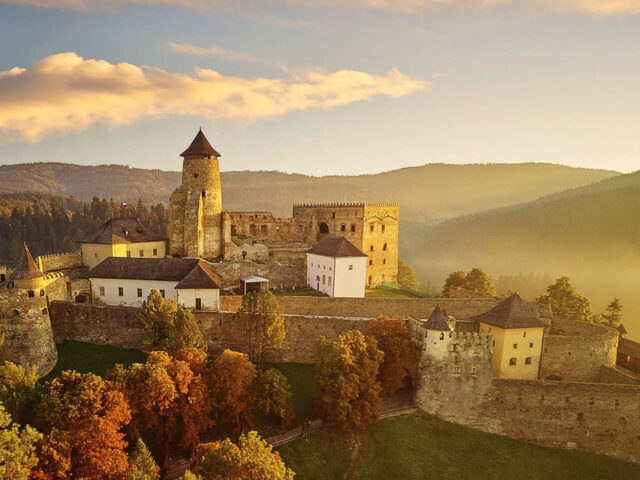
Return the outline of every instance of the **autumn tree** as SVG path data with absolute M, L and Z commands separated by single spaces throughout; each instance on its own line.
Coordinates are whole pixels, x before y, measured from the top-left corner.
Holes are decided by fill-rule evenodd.
M 384 353 L 384 359 L 378 377 L 381 383 L 384 396 L 390 396 L 405 386 L 405 380 L 409 375 L 409 368 L 415 357 L 412 344 L 410 331 L 405 321 L 399 318 L 390 318 L 380 315 L 369 328 L 366 334 L 376 339 L 378 349 Z
M 244 331 L 251 361 L 255 362 L 261 367 L 265 353 L 280 350 L 286 335 L 283 311 L 272 292 L 265 290 L 256 292 L 249 292 L 242 296 L 242 304 L 235 315 L 235 319 Z
M 613 328 L 617 327 L 620 323 L 622 319 L 622 305 L 619 299 L 616 296 L 607 306 L 605 312 L 601 314 L 605 324 Z
M 259 437 L 256 431 L 252 431 L 247 434 L 240 435 L 236 445 L 227 438 L 223 441 L 201 445 L 197 449 L 193 461 L 193 474 L 203 480 L 293 480 L 294 472 L 285 465 L 278 452 L 274 452 L 271 445 Z
M 36 386 L 38 380 L 37 369 L 36 365 L 27 370 L 20 365 L 9 362 L 4 362 L 0 367 L 0 401 L 13 419 L 19 423 L 24 423 L 27 412 L 32 409 L 38 398 L 38 394 Z
M 449 297 L 451 287 L 457 287 L 464 288 L 466 280 L 466 272 L 460 270 L 452 272 L 447 278 L 443 287 L 442 294 L 443 297 Z
M 553 313 L 554 317 L 563 319 L 590 322 L 593 316 L 591 308 L 591 303 L 588 298 L 580 294 L 570 282 L 569 277 L 560 277 L 555 283 L 548 286 L 546 295 L 537 298 L 536 302 L 549 305 Z
M 245 354 L 229 350 L 225 350 L 213 363 L 210 369 L 210 383 L 213 390 L 213 403 L 218 413 L 218 422 L 235 425 L 238 432 L 250 429 L 253 425 L 253 411 L 255 406 L 257 370 Z
M 258 385 L 258 390 L 256 407 L 266 415 L 274 416 L 279 419 L 281 429 L 284 430 L 290 425 L 295 415 L 292 399 L 291 388 L 285 375 L 277 369 L 268 369 L 260 374 Z
M 159 469 L 153 457 L 142 439 L 138 438 L 135 446 L 128 459 L 129 465 L 129 471 L 127 475 L 127 480 L 158 480 L 160 477 Z
M 494 296 L 496 293 L 495 285 L 491 277 L 483 270 L 479 268 L 472 268 L 466 275 L 465 282 L 463 288 L 472 291 Z
M 417 278 L 414 268 L 408 264 L 403 261 L 399 259 L 398 262 L 398 268 L 397 283 L 408 287 L 412 289 L 417 291 L 420 287 L 420 283 Z
M 382 388 L 377 376 L 385 355 L 378 348 L 375 338 L 365 336 L 360 331 L 351 330 L 340 336 L 338 342 L 330 342 L 321 336 L 316 347 L 316 385 L 318 392 L 318 407 L 324 422 L 329 424 L 338 423 L 343 430 L 355 433 L 364 431 L 369 424 L 377 420 L 380 408 Z
M 143 326 L 143 343 L 145 351 L 160 350 L 165 351 L 173 355 L 183 348 L 190 347 L 205 349 L 206 345 L 202 333 L 192 312 L 171 299 L 165 299 L 157 290 L 153 289 L 148 298 L 144 301 L 138 317 Z
M 6 480 L 28 480 L 30 476 L 32 469 L 37 465 L 38 461 L 36 454 L 36 444 L 42 439 L 42 435 L 32 428 L 27 426 L 22 429 L 16 424 L 12 422 L 10 414 L 5 410 L 4 406 L 0 403 L 0 478 Z
M 39 449 L 39 461 L 36 478 L 60 480 L 70 478 L 81 478 L 87 480 L 97 480 L 125 478 L 128 468 L 127 456 L 125 450 L 127 443 L 121 430 L 131 419 L 130 409 L 124 396 L 113 383 L 93 374 L 82 374 L 72 371 L 64 371 L 62 376 L 46 383 L 43 396 L 36 413 L 36 424 L 45 437 Z
M 138 436 L 141 430 L 154 431 L 163 455 L 163 462 L 167 457 L 171 446 L 191 448 L 200 442 L 200 435 L 214 424 L 210 416 L 211 406 L 207 377 L 201 369 L 207 355 L 193 348 L 187 348 L 177 353 L 175 359 L 161 351 L 151 352 L 145 364 L 135 364 L 126 369 L 120 364 L 107 373 L 107 377 L 113 380 L 125 394 L 133 414 L 130 431 L 133 436 Z

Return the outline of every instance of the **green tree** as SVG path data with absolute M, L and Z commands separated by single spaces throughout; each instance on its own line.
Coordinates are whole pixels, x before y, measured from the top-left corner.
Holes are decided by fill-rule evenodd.
M 408 287 L 412 289 L 417 291 L 420 287 L 420 283 L 417 278 L 414 268 L 408 264 L 403 261 L 399 259 L 398 262 L 398 270 L 397 283 Z
M 261 367 L 265 353 L 281 350 L 286 334 L 283 312 L 273 293 L 267 290 L 262 290 L 258 292 L 251 292 L 243 295 L 242 305 L 235 314 L 235 321 L 239 323 L 245 333 L 250 359 Z
M 266 415 L 272 415 L 276 417 L 280 420 L 280 425 L 283 430 L 288 426 L 295 415 L 292 402 L 291 388 L 285 375 L 277 369 L 268 369 L 260 374 L 257 401 L 257 408 Z
M 474 268 L 467 273 L 463 288 L 475 292 L 486 294 L 493 296 L 496 294 L 496 291 L 494 283 L 490 276 L 480 268 Z
M 343 430 L 355 433 L 363 432 L 369 424 L 377 420 L 380 411 L 382 389 L 378 374 L 385 355 L 377 347 L 377 342 L 374 338 L 365 336 L 359 331 L 351 330 L 340 336 L 338 342 L 330 342 L 321 336 L 316 347 L 316 386 L 318 393 L 318 405 L 321 416 L 327 424 L 338 424 Z
M 127 476 L 127 480 L 157 480 L 160 478 L 159 469 L 153 457 L 142 439 L 139 437 L 133 450 L 129 455 L 128 459 L 129 465 L 129 471 Z
M 198 475 L 196 475 L 189 470 L 188 470 L 177 480 L 203 480 L 201 479 L 203 478 Z
M 536 299 L 536 302 L 546 304 L 551 308 L 553 315 L 557 318 L 580 321 L 591 322 L 593 318 L 590 299 L 580 294 L 570 282 L 569 278 L 563 276 L 547 287 L 547 294 Z
M 143 325 L 143 344 L 146 351 L 160 350 L 165 351 L 173 355 L 182 349 L 188 347 L 193 347 L 205 350 L 206 346 L 202 333 L 192 312 L 180 305 L 174 300 L 164 299 L 158 291 L 153 289 L 146 301 L 144 301 L 138 317 Z
M 622 305 L 619 299 L 616 296 L 607 306 L 605 312 L 601 314 L 601 316 L 607 325 L 613 328 L 617 327 L 620 323 L 622 319 Z
M 447 278 L 443 287 L 442 296 L 446 298 L 450 296 L 450 291 L 451 287 L 457 287 L 464 288 L 466 283 L 466 272 L 459 270 L 458 271 L 452 272 Z
M 11 417 L 4 407 L 0 403 L 0 477 L 4 480 L 28 480 L 32 469 L 37 465 L 38 461 L 36 454 L 36 444 L 42 439 L 42 435 L 32 428 L 27 426 L 20 430 L 19 426 L 13 423 Z
M 37 401 L 38 397 L 36 386 L 38 380 L 37 367 L 35 366 L 28 370 L 19 365 L 8 361 L 0 366 L 0 401 L 4 406 L 13 419 L 20 423 L 24 423 L 26 414 Z
M 285 465 L 278 453 L 272 450 L 272 446 L 262 439 L 254 430 L 247 434 L 240 435 L 237 444 L 232 443 L 228 438 L 221 442 L 200 445 L 197 450 L 192 462 L 194 464 L 193 473 L 203 480 L 293 480 L 294 472 Z

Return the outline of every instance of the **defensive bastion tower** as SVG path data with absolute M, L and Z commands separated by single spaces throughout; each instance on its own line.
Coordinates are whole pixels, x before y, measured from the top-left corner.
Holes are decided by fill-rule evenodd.
M 182 183 L 170 196 L 170 218 L 169 227 L 170 255 L 181 257 L 215 258 L 222 255 L 222 204 L 221 185 L 218 160 L 221 155 L 214 149 L 200 129 L 189 147 L 181 154 L 183 158 Z

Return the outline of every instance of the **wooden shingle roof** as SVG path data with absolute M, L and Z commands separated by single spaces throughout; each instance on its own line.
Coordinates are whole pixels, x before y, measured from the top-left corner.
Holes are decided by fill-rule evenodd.
M 495 326 L 504 329 L 530 328 L 533 327 L 543 327 L 546 325 L 540 319 L 538 314 L 531 305 L 523 301 L 517 293 L 515 293 L 487 312 L 472 318 L 472 320 Z
M 44 276 L 44 274 L 37 266 L 26 244 L 24 244 L 24 249 L 20 260 L 15 269 L 11 275 L 11 280 L 22 279 L 32 279 Z
M 327 235 L 311 248 L 306 253 L 332 257 L 365 257 L 367 256 L 344 237 L 340 236 Z
M 191 156 L 189 155 L 205 156 L 209 155 L 210 156 L 219 157 L 221 156 L 211 145 L 201 130 L 199 130 L 194 139 L 190 145 L 181 155 L 182 157 Z

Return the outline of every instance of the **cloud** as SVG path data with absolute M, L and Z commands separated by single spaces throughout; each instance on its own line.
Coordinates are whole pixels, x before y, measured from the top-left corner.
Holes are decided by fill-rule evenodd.
M 232 119 L 251 121 L 261 118 L 276 117 L 291 112 L 312 109 L 328 109 L 360 101 L 367 101 L 379 96 L 399 97 L 427 88 L 430 83 L 408 77 L 395 69 L 384 75 L 374 75 L 360 71 L 344 70 L 329 72 L 322 70 L 309 70 L 292 74 L 287 78 L 247 78 L 226 76 L 209 69 L 197 69 L 193 75 L 168 72 L 157 67 L 139 66 L 127 63 L 113 64 L 103 60 L 84 59 L 74 52 L 47 56 L 28 68 L 16 68 L 0 73 L 0 141 L 22 141 L 36 142 L 48 135 L 84 130 L 95 123 L 111 125 L 127 125 L 143 119 L 173 115 L 190 115 L 205 116 L 211 120 Z
M 440 7 L 445 5 L 457 7 L 474 6 L 491 6 L 501 4 L 519 4 L 527 7 L 536 6 L 558 11 L 572 11 L 603 15 L 630 15 L 640 13 L 640 0 L 257 0 L 266 3 L 275 3 L 299 6 L 386 10 L 413 12 Z M 45 8 L 58 8 L 82 10 L 116 8 L 124 4 L 130 4 L 154 6 L 172 6 L 202 10 L 210 10 L 217 6 L 230 2 L 230 0 L 0 0 L 0 3 L 23 5 Z
M 201 47 L 188 43 L 181 43 L 167 42 L 166 46 L 174 52 L 187 55 L 200 56 L 205 56 L 217 58 L 230 62 L 255 62 L 262 63 L 262 61 L 248 54 L 241 52 L 224 48 L 219 46 Z
M 440 78 L 445 76 L 445 74 L 443 73 L 438 72 L 434 72 L 429 75 L 433 78 Z

